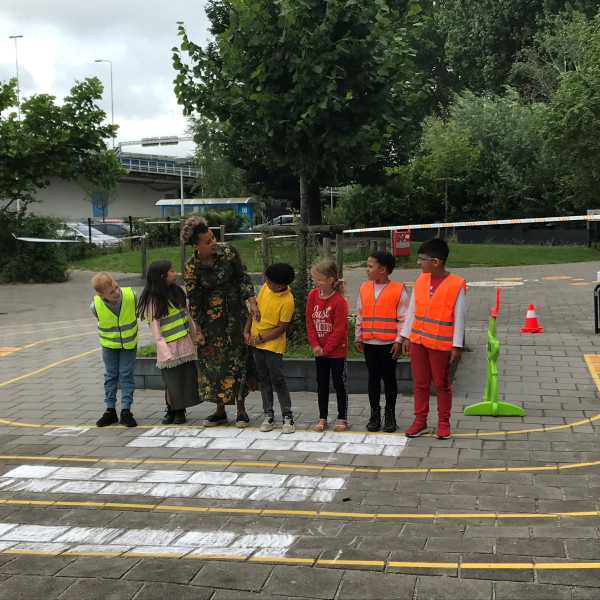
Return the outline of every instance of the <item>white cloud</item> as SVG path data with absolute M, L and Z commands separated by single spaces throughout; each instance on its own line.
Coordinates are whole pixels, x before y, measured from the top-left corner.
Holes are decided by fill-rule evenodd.
M 104 1 L 100 3 L 83 2 L 79 0 L 22 0 L 0 5 L 0 80 L 6 80 L 16 75 L 15 42 L 8 36 L 23 35 L 17 42 L 19 77 L 21 96 L 47 92 L 61 100 L 77 80 L 97 75 L 106 88 L 100 105 L 111 119 L 110 67 L 109 63 L 95 63 L 96 58 L 112 61 L 114 118 L 119 127 L 117 141 L 130 141 L 152 136 L 184 135 L 187 123 L 175 98 L 173 87 L 172 47 L 178 45 L 177 22 L 183 20 L 192 40 L 202 45 L 206 43 L 208 22 L 204 13 L 205 0 L 180 0 L 176 3 L 154 0 Z M 168 153 L 179 153 L 174 146 Z

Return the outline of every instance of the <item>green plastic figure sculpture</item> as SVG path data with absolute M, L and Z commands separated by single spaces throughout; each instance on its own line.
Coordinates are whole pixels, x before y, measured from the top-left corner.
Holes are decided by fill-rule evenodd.
M 483 397 L 483 401 L 469 406 L 464 409 L 464 415 L 495 416 L 524 416 L 524 410 L 521 408 L 512 404 L 498 401 L 498 376 L 497 361 L 499 354 L 499 342 L 496 337 L 496 322 L 499 309 L 500 293 L 500 288 L 497 288 L 496 301 L 496 307 L 490 309 L 488 336 L 486 359 L 486 383 Z

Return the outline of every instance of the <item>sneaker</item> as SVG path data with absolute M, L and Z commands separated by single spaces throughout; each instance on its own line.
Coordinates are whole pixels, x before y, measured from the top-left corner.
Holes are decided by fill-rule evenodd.
M 418 437 L 423 434 L 428 432 L 428 428 L 426 422 L 419 421 L 415 420 L 413 423 L 405 432 L 406 437 L 413 438 Z
M 437 438 L 441 440 L 443 440 L 451 438 L 451 436 L 450 427 L 448 423 L 438 423 L 437 434 Z
M 118 423 L 119 420 L 117 416 L 116 410 L 113 408 L 108 408 L 101 418 L 95 423 L 99 427 L 103 427 Z
M 218 415 L 213 413 L 203 420 L 202 425 L 205 427 L 212 427 L 220 425 L 226 425 L 228 421 L 226 413 L 222 413 Z
M 180 409 L 173 411 L 174 413 L 173 424 L 179 425 L 182 424 L 186 423 L 186 410 L 184 409 Z
M 244 412 L 245 413 L 240 413 L 237 415 L 236 422 L 236 427 L 239 428 L 247 428 L 250 422 L 249 416 Z
M 272 431 L 276 424 L 274 417 L 270 417 L 266 415 L 264 420 L 259 429 L 261 432 L 265 432 Z
M 121 424 L 127 427 L 136 427 L 137 423 L 134 418 L 130 410 L 128 409 L 122 409 L 120 417 L 120 424 Z
M 291 416 L 288 416 L 283 418 L 283 422 L 282 433 L 285 434 L 290 434 L 295 432 L 295 427 L 293 419 Z
M 162 420 L 162 424 L 169 425 L 169 424 L 173 424 L 174 421 L 175 411 L 171 410 L 171 407 L 167 405 L 167 406 L 165 410 L 165 415 Z

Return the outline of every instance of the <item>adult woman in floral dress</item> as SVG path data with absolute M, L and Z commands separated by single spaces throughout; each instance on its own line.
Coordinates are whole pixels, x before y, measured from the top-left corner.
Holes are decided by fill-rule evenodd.
M 248 315 L 247 301 L 254 318 L 260 319 L 252 282 L 236 249 L 227 243 L 218 243 L 203 217 L 194 216 L 187 219 L 181 231 L 182 240 L 194 247 L 194 256 L 187 262 L 184 273 L 184 280 L 187 291 L 191 315 L 197 327 L 198 357 L 200 361 L 199 394 L 202 400 L 216 403 L 216 411 L 202 421 L 205 427 L 227 424 L 225 405 L 237 405 L 236 427 L 248 427 L 249 419 L 245 409 L 245 399 L 248 393 L 257 388 L 254 363 L 250 351 L 243 338 L 243 331 Z

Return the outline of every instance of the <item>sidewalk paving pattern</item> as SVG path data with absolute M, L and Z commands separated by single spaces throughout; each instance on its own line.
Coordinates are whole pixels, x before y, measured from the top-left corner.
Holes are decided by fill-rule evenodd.
M 212 408 L 204 405 L 190 409 L 186 426 L 160 426 L 164 405 L 161 391 L 137 390 L 132 410 L 140 426 L 96 428 L 94 423 L 103 411 L 102 366 L 95 323 L 89 311 L 91 273 L 76 272 L 65 284 L 0 286 L 0 600 L 16 598 L 104 599 L 197 598 L 210 600 L 322 598 L 327 599 L 411 599 L 600 598 L 600 456 L 597 433 L 600 422 L 600 354 L 594 329 L 593 296 L 597 267 L 596 263 L 455 270 L 468 281 L 466 351 L 454 379 L 453 439 L 436 440 L 434 426 L 429 435 L 408 441 L 401 433 L 412 422 L 412 396 L 398 397 L 398 434 L 365 433 L 369 410 L 367 395 L 351 394 L 348 433 L 312 433 L 317 415 L 316 394 L 292 393 L 297 433 L 258 432 L 262 416 L 260 394 L 252 393 L 246 401 L 252 427 L 242 431 L 233 426 L 204 429 L 200 421 Z M 495 286 L 502 286 L 498 321 L 499 357 L 499 399 L 523 406 L 525 417 L 465 417 L 461 410 L 483 397 L 489 308 L 495 304 Z M 543 334 L 520 334 L 529 302 L 533 303 Z M 354 307 L 363 268 L 345 272 Z M 419 271 L 398 269 L 392 277 L 411 286 Z M 139 276 L 121 275 L 118 282 L 141 289 Z M 151 340 L 147 325 L 140 324 L 141 345 Z M 437 416 L 433 399 L 429 425 L 435 426 Z

